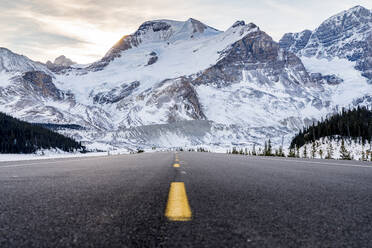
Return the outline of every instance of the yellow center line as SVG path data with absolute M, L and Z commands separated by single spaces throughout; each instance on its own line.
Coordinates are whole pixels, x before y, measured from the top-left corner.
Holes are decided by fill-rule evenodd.
M 187 221 L 191 220 L 192 216 L 192 215 L 188 200 L 184 183 L 182 182 L 172 182 L 170 188 L 167 205 L 165 213 L 165 216 L 171 221 Z
M 180 167 L 180 164 L 179 163 L 176 163 L 172 166 L 176 168 Z

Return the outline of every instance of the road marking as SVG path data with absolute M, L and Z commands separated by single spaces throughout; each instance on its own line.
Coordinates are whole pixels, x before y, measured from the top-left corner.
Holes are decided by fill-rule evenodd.
M 170 188 L 167 205 L 165 213 L 165 216 L 171 221 L 190 221 L 192 217 L 192 213 L 189 204 L 186 192 L 185 186 L 183 182 L 172 182 Z
M 176 163 L 172 166 L 176 168 L 180 167 L 180 164 L 179 163 Z
M 367 165 L 348 164 L 338 163 L 320 162 L 313 161 L 299 160 L 293 160 L 281 159 L 263 158 L 259 158 L 263 160 L 281 161 L 289 162 L 302 163 L 316 164 L 327 165 L 341 166 L 348 167 L 357 167 L 368 168 L 372 168 L 372 164 L 371 166 Z

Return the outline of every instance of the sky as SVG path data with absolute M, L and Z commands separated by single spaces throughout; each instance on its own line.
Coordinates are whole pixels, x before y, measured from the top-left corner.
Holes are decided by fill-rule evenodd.
M 88 63 L 96 61 L 104 55 L 110 47 L 124 35 L 132 33 L 145 21 L 157 19 L 171 19 L 184 21 L 191 17 L 220 30 L 225 30 L 238 20 L 253 22 L 277 41 L 287 32 L 297 32 L 306 29 L 314 29 L 323 21 L 333 15 L 357 5 L 372 9 L 372 0 L 256 0 L 134 0 L 0 0 L 0 47 L 5 47 L 17 53 L 25 55 L 31 59 L 43 62 L 51 60 L 62 54 L 79 63 Z

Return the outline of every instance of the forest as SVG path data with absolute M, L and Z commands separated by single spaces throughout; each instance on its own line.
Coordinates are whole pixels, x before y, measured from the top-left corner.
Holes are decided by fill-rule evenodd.
M 2 113 L 0 113 L 0 153 L 33 153 L 40 149 L 46 149 L 57 148 L 67 152 L 71 152 L 77 150 L 85 151 L 85 149 L 80 142 L 77 142 L 71 138 L 67 137 L 41 126 L 22 121 Z
M 305 144 L 313 142 L 323 137 L 329 137 L 340 136 L 343 138 L 347 138 L 357 140 L 361 140 L 363 144 L 368 143 L 372 140 L 372 111 L 365 107 L 359 107 L 347 110 L 342 108 L 342 111 L 323 120 L 323 119 L 317 123 L 305 128 L 296 135 L 293 139 L 289 148 L 293 149 L 296 147 L 301 147 Z

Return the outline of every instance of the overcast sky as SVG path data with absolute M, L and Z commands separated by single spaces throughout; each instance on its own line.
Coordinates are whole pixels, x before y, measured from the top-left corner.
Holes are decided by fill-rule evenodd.
M 166 19 L 185 20 L 192 17 L 220 30 L 225 30 L 237 20 L 244 20 L 248 22 L 253 22 L 278 41 L 284 33 L 301 31 L 305 29 L 314 29 L 327 18 L 343 10 L 359 5 L 372 9 L 372 0 L 259 0 L 187 0 L 180 1 L 172 0 L 57 0 L 0 0 L 0 46 L 8 48 L 17 53 L 25 55 L 32 59 L 41 61 L 52 60 L 62 54 L 80 63 L 92 62 L 102 57 L 109 48 L 124 35 L 134 32 L 143 21 L 155 19 Z

